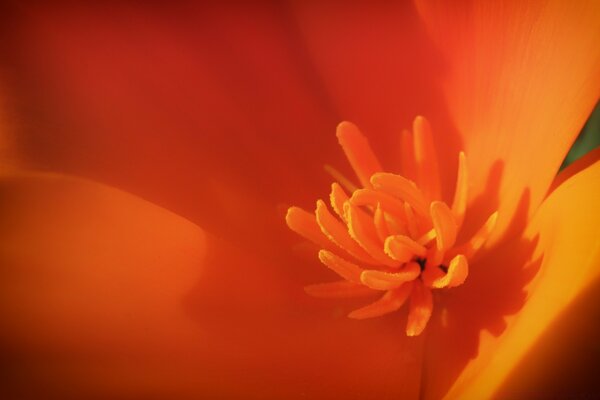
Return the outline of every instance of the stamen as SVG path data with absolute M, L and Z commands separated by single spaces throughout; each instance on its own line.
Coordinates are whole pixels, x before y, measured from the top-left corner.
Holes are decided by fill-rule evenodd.
M 408 203 L 416 212 L 422 216 L 427 217 L 428 215 L 427 205 L 422 193 L 416 186 L 415 183 L 401 176 L 389 173 L 376 173 L 371 178 L 371 182 L 374 188 L 397 198 Z
M 370 189 L 371 185 L 369 178 L 375 173 L 383 171 L 367 140 L 360 131 L 354 124 L 344 121 L 337 126 L 337 134 L 338 140 L 350 163 L 363 187 Z
M 345 281 L 339 281 L 327 283 L 316 284 L 305 286 L 304 289 L 307 294 L 314 297 L 325 298 L 344 298 L 371 295 L 377 292 L 363 285 L 343 280 Z
M 360 274 L 360 279 L 363 284 L 372 289 L 379 290 L 390 290 L 398 287 L 417 278 L 420 274 L 421 270 L 419 264 L 415 262 L 411 262 L 406 264 L 402 270 L 398 272 L 387 272 L 375 270 L 365 270 Z
M 454 199 L 452 205 L 452 210 L 458 229 L 461 227 L 465 216 L 468 190 L 468 172 L 466 162 L 466 157 L 464 152 L 459 152 L 459 159 L 456 185 Z
M 403 263 L 408 261 L 415 257 L 425 257 L 427 249 L 407 236 L 401 235 L 393 235 L 395 236 L 390 236 L 385 240 L 384 249 L 387 255 L 393 259 Z
M 348 229 L 351 237 L 371 256 L 382 264 L 389 267 L 398 267 L 398 262 L 394 261 L 384 253 L 382 243 L 379 243 L 372 219 L 356 206 L 353 205 L 349 202 L 345 202 L 344 207 L 345 214 L 348 222 Z
M 353 297 L 385 291 L 384 295 L 374 302 L 350 313 L 349 317 L 359 319 L 380 316 L 399 309 L 410 297 L 406 334 L 413 337 L 422 333 L 432 315 L 433 303 L 432 290 L 453 288 L 463 284 L 469 275 L 469 259 L 480 249 L 495 227 L 498 213 L 493 213 L 472 238 L 460 246 L 455 246 L 456 238 L 464 220 L 467 206 L 468 174 L 465 153 L 459 153 L 456 184 L 452 207 L 440 200 L 440 186 L 436 152 L 429 124 L 422 116 L 414 120 L 413 132 L 402 132 L 402 168 L 403 176 L 383 171 L 366 139 L 354 124 L 343 122 L 337 127 L 337 137 L 363 187 L 359 189 L 341 173 L 329 166 L 324 167 L 338 181 L 332 184 L 330 194 L 331 212 L 324 201 L 318 199 L 314 215 L 296 207 L 290 207 L 285 220 L 291 229 L 322 247 L 319 253 L 320 262 L 346 280 L 308 286 L 304 289 L 308 294 L 319 297 Z M 337 255 L 342 248 L 355 262 Z
M 380 264 L 372 257 L 351 237 L 346 226 L 331 214 L 322 200 L 318 200 L 315 213 L 317 222 L 321 230 L 330 240 L 355 258 L 368 264 L 375 265 Z
M 342 187 L 337 183 L 333 183 L 331 187 L 330 200 L 331 205 L 335 212 L 341 219 L 345 221 L 344 217 L 343 204 L 349 200 L 349 196 L 345 193 Z
M 339 275 L 343 278 L 349 281 L 356 283 L 361 283 L 360 277 L 363 269 L 352 263 L 347 261 L 340 257 L 330 252 L 325 250 L 321 250 L 318 255 L 321 262 Z
M 445 250 L 438 248 L 437 245 L 429 248 L 427 254 L 426 263 L 426 267 L 434 267 L 440 265 L 444 258 L 445 252 Z
M 352 312 L 347 316 L 354 319 L 363 319 L 377 317 L 398 310 L 406 301 L 411 292 L 413 282 L 409 282 L 396 289 L 387 292 L 378 300 L 366 306 Z
M 328 239 L 321 230 L 312 213 L 310 213 L 298 207 L 290 207 L 287 212 L 286 217 L 286 222 L 289 228 L 293 231 L 323 248 L 332 249 L 333 247 Z
M 462 245 L 452 250 L 451 253 L 453 255 L 462 254 L 469 259 L 472 258 L 483 245 L 485 243 L 495 227 L 497 220 L 498 212 L 494 212 L 487 220 L 484 224 L 475 234 L 469 241 Z
M 458 286 L 463 284 L 466 279 L 468 275 L 468 263 L 467 258 L 463 255 L 458 255 L 452 259 L 448 267 L 447 272 L 444 276 L 433 281 L 431 286 L 435 288 L 443 288 L 447 287 L 450 288 Z M 362 280 L 362 274 L 361 277 Z
M 385 219 L 385 215 L 381 207 L 380 203 L 377 203 L 375 210 L 373 219 L 378 238 L 383 242 L 390 233 Z
M 433 300 L 431 290 L 423 285 L 422 281 L 416 280 L 413 285 L 410 301 L 408 319 L 406 330 L 407 336 L 417 336 L 424 330 L 431 316 L 433 307 Z
M 412 208 L 408 203 L 404 203 L 404 208 L 407 224 L 407 228 L 409 233 L 411 237 L 415 238 L 419 236 L 419 229 L 416 217 L 415 216 Z
M 324 169 L 333 179 L 350 192 L 356 191 L 359 187 L 356 185 L 347 177 L 332 166 L 328 164 L 324 165 Z
M 386 212 L 393 214 L 397 219 L 405 219 L 404 208 L 404 203 L 397 199 L 385 193 L 368 189 L 359 189 L 353 193 L 350 199 L 351 203 L 358 206 L 373 206 L 377 204 L 380 204 Z
M 458 228 L 451 211 L 445 203 L 439 201 L 435 201 L 431 203 L 430 209 L 431 217 L 436 234 L 436 240 L 438 249 L 444 251 L 453 246 L 455 242 Z
M 384 212 L 383 214 L 385 218 L 386 224 L 390 233 L 385 236 L 400 234 L 404 235 L 408 233 L 406 224 L 403 219 L 397 218 L 389 213 Z M 383 238 L 382 242 L 386 239 Z
M 440 182 L 436 151 L 434 145 L 432 131 L 429 123 L 423 116 L 417 116 L 413 123 L 415 160 L 417 165 L 417 179 L 419 186 L 427 198 L 431 200 L 437 200 L 441 198 Z

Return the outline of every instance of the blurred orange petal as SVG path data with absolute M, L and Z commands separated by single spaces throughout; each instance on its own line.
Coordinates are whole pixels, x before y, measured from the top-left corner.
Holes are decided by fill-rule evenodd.
M 303 55 L 303 49 L 289 25 L 285 8 L 271 3 L 240 5 L 210 3 L 184 4 L 105 4 L 30 3 L 14 6 L 14 13 L 3 16 L 11 28 L 3 59 L 13 96 L 19 100 L 20 150 L 33 167 L 83 176 L 124 189 L 180 214 L 219 235 L 247 234 L 247 240 L 241 243 L 254 251 L 273 252 L 269 243 L 252 234 L 257 224 L 274 231 L 285 230 L 274 206 L 290 198 L 313 199 L 319 184 L 326 186 L 330 180 L 321 172 L 331 148 L 338 148 L 334 138 L 328 143 L 319 141 L 325 127 L 333 129 L 338 121 Z M 314 165 L 305 165 L 303 148 L 310 149 Z
M 440 169 L 445 197 L 450 195 L 456 177 L 447 171 L 455 171 L 456 157 L 460 149 L 460 140 L 449 117 L 438 77 L 446 71 L 446 61 L 441 59 L 439 51 L 425 30 L 416 9 L 411 2 L 358 2 L 346 3 L 342 8 L 337 2 L 294 2 L 292 8 L 302 39 L 306 44 L 307 56 L 314 65 L 324 90 L 329 96 L 335 111 L 341 120 L 353 121 L 363 131 L 386 170 L 399 173 L 401 164 L 409 161 L 402 157 L 401 134 L 403 129 L 410 127 L 416 115 L 423 115 L 430 120 L 437 135 L 434 139 L 441 166 L 453 166 Z M 345 161 L 333 158 L 338 166 L 346 167 Z M 408 174 L 407 178 L 417 180 L 418 177 Z M 330 157 L 335 157 L 333 150 Z
M 501 7 L 461 3 L 469 12 L 418 4 L 435 41 L 423 29 L 416 9 L 407 2 L 394 5 L 356 4 L 341 8 L 323 3 L 242 6 L 216 5 L 162 7 L 42 5 L 15 7 L 14 40 L 2 50 L 15 59 L 8 82 L 24 104 L 21 149 L 30 165 L 83 176 L 124 188 L 184 216 L 187 220 L 123 192 L 88 181 L 56 175 L 5 176 L 2 185 L 5 228 L 0 244 L 4 261 L 2 320 L 10 325 L 4 334 L 15 362 L 14 389 L 64 395 L 194 397 L 212 395 L 235 397 L 419 397 L 486 395 L 496 391 L 513 366 L 525 356 L 532 343 L 597 273 L 592 269 L 575 274 L 560 266 L 572 261 L 587 268 L 597 262 L 594 224 L 583 226 L 599 196 L 589 185 L 598 179 L 598 163 L 567 180 L 545 202 L 523 238 L 514 237 L 469 266 L 469 279 L 452 293 L 436 293 L 430 325 L 418 339 L 405 337 L 404 314 L 357 322 L 344 317 L 364 301 L 351 299 L 328 306 L 305 295 L 301 287 L 322 278 L 307 261 L 290 259 L 282 214 L 291 200 L 305 206 L 327 191 L 328 177 L 320 171 L 325 163 L 343 161 L 332 134 L 336 121 L 349 118 L 362 128 L 385 165 L 399 166 L 401 130 L 417 113 L 431 118 L 445 199 L 452 198 L 459 150 L 465 149 L 471 187 L 467 220 L 476 229 L 499 207 L 502 231 L 519 232 L 542 199 L 566 151 L 598 96 L 598 13 L 582 3 L 568 7 L 558 2 L 506 3 Z M 348 294 L 353 288 L 335 283 L 308 290 L 330 295 Z M 430 319 L 429 296 L 423 308 Z
M 116 377 L 126 369 L 141 368 L 122 384 L 125 391 L 141 383 L 141 369 L 159 367 L 159 361 L 180 347 L 201 339 L 202 331 L 192 325 L 182 306 L 183 296 L 202 275 L 206 249 L 206 236 L 203 230 L 170 212 L 120 191 L 88 181 L 55 174 L 23 173 L 2 177 L 0 181 L 2 224 L 0 244 L 2 271 L 1 287 L 2 297 L 3 344 L 11 360 L 11 385 L 3 384 L 3 396 L 65 396 L 71 389 L 76 398 L 80 386 L 97 386 L 104 379 L 109 387 L 116 383 Z
M 181 217 L 124 192 L 86 180 L 53 174 L 23 174 L 3 177 L 0 183 L 3 226 L 0 243 L 2 259 L 1 304 L 3 345 L 11 362 L 10 385 L 3 387 L 3 395 L 18 397 L 131 398 L 147 397 L 182 398 L 210 397 L 255 398 L 350 397 L 416 395 L 419 389 L 421 341 L 402 337 L 403 323 L 395 317 L 359 324 L 344 317 L 358 304 L 349 300 L 344 312 L 338 304 L 328 308 L 306 295 L 291 272 L 268 260 L 259 260 L 233 246 L 205 234 L 203 230 Z M 306 268 L 302 265 L 286 265 L 289 270 Z M 362 362 L 348 363 L 349 356 Z M 404 378 L 398 382 L 399 369 Z

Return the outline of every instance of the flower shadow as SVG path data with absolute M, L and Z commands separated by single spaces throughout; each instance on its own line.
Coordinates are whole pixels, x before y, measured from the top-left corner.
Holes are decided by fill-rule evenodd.
M 538 242 L 538 236 L 529 241 L 520 237 L 525 227 L 530 200 L 530 190 L 524 190 L 516 212 L 507 231 L 511 233 L 503 242 L 476 258 L 470 264 L 469 277 L 463 286 L 438 295 L 435 303 L 437 307 L 428 328 L 423 379 L 423 385 L 426 398 L 439 398 L 447 392 L 470 361 L 479 356 L 479 349 L 483 335 L 500 336 L 507 328 L 507 318 L 518 313 L 525 303 L 527 298 L 526 286 L 535 276 L 539 270 L 543 260 L 543 256 L 532 258 Z M 474 215 L 478 215 L 481 211 L 499 205 L 497 192 L 503 175 L 503 164 L 498 160 L 491 169 L 486 190 L 474 203 Z

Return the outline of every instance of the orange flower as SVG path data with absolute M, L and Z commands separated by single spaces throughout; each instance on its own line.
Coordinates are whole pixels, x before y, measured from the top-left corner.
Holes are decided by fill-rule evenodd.
M 555 360 L 535 346 L 539 339 L 559 350 L 574 345 L 555 329 L 569 325 L 579 313 L 574 301 L 596 283 L 599 273 L 598 150 L 554 178 L 559 166 L 600 93 L 599 11 L 594 1 L 571 4 L 555 1 L 444 5 L 418 2 L 417 6 L 380 4 L 200 5 L 44 5 L 7 7 L 1 28 L 10 32 L 2 46 L 4 87 L 9 103 L 1 147 L 5 166 L 2 181 L 2 342 L 7 364 L 6 397 L 329 398 L 402 397 L 447 398 L 528 397 L 533 391 L 552 390 L 532 386 Z M 331 132 L 339 121 L 352 120 L 365 134 L 386 171 L 399 172 L 400 131 L 418 114 L 430 120 L 441 185 L 439 199 L 451 203 L 457 176 L 457 155 L 464 150 L 469 184 L 465 218 L 456 243 L 463 243 L 497 210 L 497 224 L 486 245 L 469 264 L 465 284 L 437 293 L 431 317 L 420 336 L 406 337 L 407 310 L 360 322 L 344 317 L 364 301 L 325 302 L 305 295 L 302 286 L 332 278 L 329 271 L 317 269 L 316 252 L 287 231 L 282 217 L 290 203 L 309 207 L 328 190 L 329 178 L 320 169 L 328 163 L 350 177 Z

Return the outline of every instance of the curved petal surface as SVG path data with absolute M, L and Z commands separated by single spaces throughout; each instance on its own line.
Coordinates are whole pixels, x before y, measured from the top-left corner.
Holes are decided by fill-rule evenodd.
M 422 340 L 409 340 L 402 334 L 404 321 L 396 315 L 367 322 L 351 321 L 345 315 L 359 304 L 354 301 L 327 306 L 305 294 L 295 274 L 310 275 L 303 272 L 304 263 L 287 264 L 287 269 L 269 259 L 256 259 L 236 246 L 219 241 L 181 217 L 123 192 L 85 180 L 50 174 L 24 174 L 2 178 L 0 182 L 2 225 L 0 232 L 1 279 L 0 311 L 3 327 L 0 342 L 9 367 L 2 394 L 11 398 L 158 398 L 334 398 L 364 398 L 372 395 L 417 397 L 419 389 Z
M 587 289 L 598 283 L 600 275 L 600 214 L 596 211 L 600 200 L 600 160 L 568 179 L 544 201 L 527 228 L 522 238 L 514 241 L 474 265 L 473 270 L 481 268 L 485 271 L 479 276 L 470 275 L 465 287 L 474 282 L 471 288 L 447 301 L 447 314 L 443 317 L 439 313 L 428 343 L 426 397 L 436 398 L 448 391 L 447 398 L 489 398 L 499 390 L 511 371 L 523 359 L 542 334 L 553 334 L 546 329 L 554 322 L 558 321 L 570 304 Z M 470 358 L 446 348 L 449 340 L 466 350 L 471 349 Z M 461 320 L 454 312 L 470 315 Z M 484 294 L 493 287 L 492 295 Z M 484 282 L 490 283 L 487 290 Z M 479 304 L 469 304 L 476 300 Z M 436 360 L 445 360 L 432 364 Z
M 8 22 L 2 63 L 7 66 L 10 95 L 19 101 L 20 150 L 33 168 L 74 174 L 122 188 L 169 209 L 222 236 L 248 235 L 244 244 L 253 251 L 273 252 L 268 241 L 255 239 L 255 225 L 283 232 L 282 216 L 275 211 L 276 204 L 297 201 L 306 205 L 326 189 L 329 179 L 322 168 L 337 145 L 334 134 L 338 119 L 330 110 L 326 96 L 322 94 L 293 31 L 289 29 L 287 8 L 274 3 L 171 3 L 167 4 L 126 2 L 111 5 L 99 3 L 72 4 L 61 2 L 15 5 L 13 12 L 1 16 Z M 305 154 L 309 152 L 314 163 L 305 163 Z M 329 142 L 319 140 L 325 134 Z
M 4 75 L 0 70 L 0 170 L 2 174 L 14 170 L 19 164 L 19 157 L 17 149 L 15 134 L 15 125 L 14 116 L 12 110 L 14 106 L 9 99 L 8 92 L 3 81 Z
M 454 188 L 457 155 L 462 146 L 449 117 L 439 79 L 446 68 L 446 64 L 425 29 L 412 2 L 376 2 L 350 2 L 342 5 L 336 2 L 293 2 L 293 9 L 298 28 L 306 45 L 307 53 L 336 112 L 342 119 L 355 123 L 369 139 L 385 170 L 399 173 L 402 159 L 401 142 L 402 130 L 411 128 L 416 115 L 423 115 L 431 122 L 440 164 L 446 167 L 441 169 L 444 198 L 449 198 Z
M 445 96 L 453 121 L 463 140 L 473 184 L 469 199 L 476 204 L 469 209 L 472 218 L 482 221 L 491 211 L 500 210 L 495 237 L 488 243 L 492 245 L 507 228 L 526 190 L 530 192 L 530 214 L 539 205 L 573 142 L 592 110 L 600 95 L 600 47 L 596 44 L 600 33 L 600 4 L 596 1 L 563 2 L 559 0 L 482 2 L 467 0 L 454 2 L 417 0 L 417 6 L 433 37 L 446 58 L 447 68 L 442 78 Z

